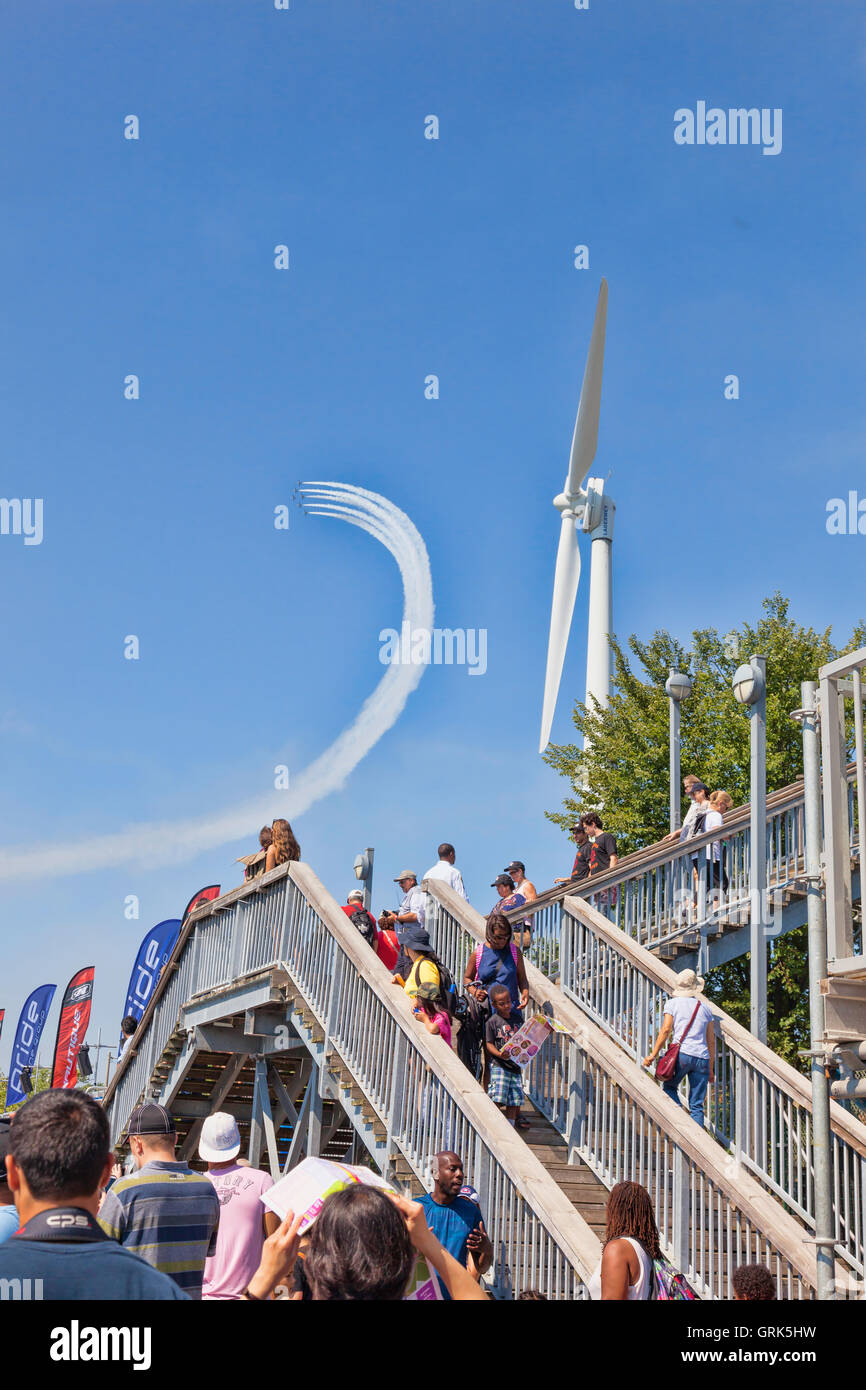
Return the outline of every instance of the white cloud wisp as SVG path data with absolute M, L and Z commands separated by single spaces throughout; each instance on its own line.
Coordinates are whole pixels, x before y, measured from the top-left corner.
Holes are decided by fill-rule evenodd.
M 254 833 L 258 826 L 279 815 L 292 819 L 339 788 L 381 737 L 394 725 L 424 673 L 424 664 L 391 664 L 350 725 L 308 766 L 291 777 L 289 790 L 233 806 L 217 814 L 181 820 L 135 824 L 113 833 L 81 840 L 0 848 L 0 882 L 37 874 L 44 879 L 135 863 L 149 866 L 186 861 L 207 850 Z M 378 540 L 394 556 L 401 573 L 404 595 L 403 620 L 414 628 L 433 628 L 434 607 L 430 563 L 423 539 L 409 517 L 385 497 L 345 483 L 313 482 L 300 485 L 307 514 L 329 517 L 357 526 Z

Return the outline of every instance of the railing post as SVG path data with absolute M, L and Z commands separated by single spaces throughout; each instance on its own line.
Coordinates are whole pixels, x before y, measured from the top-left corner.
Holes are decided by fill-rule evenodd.
M 275 954 L 277 962 L 286 960 L 288 952 L 288 930 L 291 918 L 291 912 L 297 888 L 293 880 L 287 875 L 283 881 L 285 890 L 282 918 L 276 936 L 276 947 Z
M 144 1089 L 146 1094 L 153 1094 L 150 1081 L 157 1058 L 156 1054 L 158 1030 L 157 1026 L 162 1002 L 161 999 L 157 1004 L 151 1017 L 149 1028 L 147 1073 L 144 1082 Z
M 674 1262 L 679 1272 L 687 1275 L 690 1268 L 691 1227 L 689 1170 L 687 1157 L 678 1144 L 673 1153 L 673 1184 L 671 1214 L 671 1243 Z
M 389 1159 L 397 1152 L 397 1136 L 402 1134 L 406 1087 L 406 1076 L 408 1068 L 408 1041 L 402 1030 L 398 1030 L 392 1064 L 392 1082 L 388 1110 L 387 1150 Z
M 323 1056 L 326 1060 L 331 1048 L 331 1041 L 334 1029 L 334 1013 L 339 1004 L 343 979 L 344 963 L 344 957 L 335 940 L 332 945 L 333 955 L 333 964 L 324 1021 L 324 1029 Z
M 747 1077 L 747 1066 L 742 1056 L 736 1055 L 734 1059 L 733 1077 L 734 1089 L 732 1125 L 732 1145 L 736 1162 L 740 1164 L 748 1151 L 749 1133 L 749 1081 Z
M 580 1155 L 585 1148 L 587 1077 L 585 1063 L 585 1054 L 575 1041 L 568 1041 L 568 1098 L 565 1135 L 568 1149 L 569 1164 L 575 1154 Z
M 641 973 L 636 973 L 635 1010 L 636 1023 L 635 1036 L 636 1059 L 640 1061 L 650 1050 L 649 989 L 649 983 L 646 977 Z
M 192 957 L 189 993 L 190 997 L 194 996 L 198 991 L 198 973 L 201 948 L 201 935 L 202 925 L 198 921 L 193 930 Z
M 247 908 L 247 900 L 241 899 L 234 904 L 234 917 L 232 933 L 230 962 L 228 983 L 238 978 L 243 956 Z

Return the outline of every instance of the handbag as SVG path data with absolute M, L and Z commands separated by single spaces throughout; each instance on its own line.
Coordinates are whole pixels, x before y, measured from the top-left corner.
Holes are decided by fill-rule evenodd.
M 691 1018 L 682 1035 L 679 1043 L 671 1043 L 656 1063 L 655 1075 L 658 1080 L 665 1081 L 672 1080 L 676 1072 L 678 1058 L 681 1046 L 692 1026 L 699 1010 L 701 1001 L 698 1000 Z

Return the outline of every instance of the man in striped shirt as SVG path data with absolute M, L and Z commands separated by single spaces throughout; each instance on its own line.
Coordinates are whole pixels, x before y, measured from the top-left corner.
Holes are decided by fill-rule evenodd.
M 205 1259 L 215 1252 L 220 1209 L 218 1196 L 208 1176 L 194 1172 L 186 1163 L 174 1160 L 177 1137 L 173 1119 L 163 1107 L 151 1101 L 137 1108 L 131 1116 L 128 1130 L 130 1146 L 138 1172 L 115 1183 L 107 1192 L 99 1212 L 99 1221 L 105 1233 L 170 1277 L 193 1299 L 201 1299 Z

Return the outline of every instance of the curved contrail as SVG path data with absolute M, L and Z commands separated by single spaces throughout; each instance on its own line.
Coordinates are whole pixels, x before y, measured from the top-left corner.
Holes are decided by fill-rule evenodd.
M 379 739 L 393 726 L 425 671 L 423 664 L 391 664 L 348 728 L 305 769 L 291 777 L 289 790 L 234 806 L 218 814 L 177 821 L 138 824 L 110 834 L 79 841 L 0 849 L 0 881 L 37 875 L 42 879 L 135 862 L 153 865 L 187 860 L 200 852 L 240 838 L 275 816 L 295 817 L 338 788 Z M 302 484 L 300 490 L 307 513 L 340 519 L 369 533 L 390 551 L 400 568 L 404 593 L 403 621 L 415 628 L 432 629 L 434 612 L 431 572 L 425 542 L 409 517 L 385 497 L 349 484 L 328 481 Z

